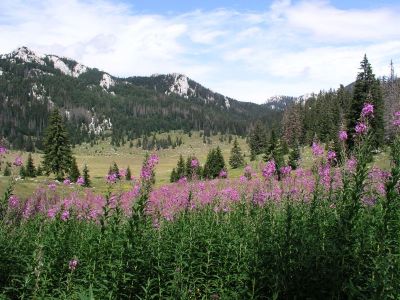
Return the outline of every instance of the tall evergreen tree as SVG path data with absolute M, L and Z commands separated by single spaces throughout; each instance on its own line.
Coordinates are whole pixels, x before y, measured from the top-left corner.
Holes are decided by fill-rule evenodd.
M 212 179 L 218 177 L 219 173 L 225 168 L 225 162 L 220 148 L 218 146 L 217 148 L 211 149 L 208 153 L 206 162 L 204 166 L 203 172 L 203 176 L 208 179 Z
M 294 145 L 289 154 L 289 160 L 288 164 L 293 170 L 297 169 L 299 165 L 300 155 L 300 149 L 298 141 L 296 140 L 294 143 Z
M 36 169 L 34 165 L 33 159 L 31 153 L 29 153 L 28 158 L 26 163 L 25 172 L 26 176 L 29 177 L 36 177 Z
M 353 99 L 349 119 L 349 129 L 350 133 L 349 140 L 350 148 L 355 143 L 353 138 L 355 125 L 359 119 L 363 104 L 367 102 L 374 104 L 374 117 L 370 120 L 370 125 L 373 132 L 373 143 L 376 148 L 383 144 L 384 136 L 383 107 L 383 101 L 380 84 L 379 80 L 375 78 L 370 64 L 365 54 L 365 56 L 361 63 L 360 69 L 354 87 Z
M 132 174 L 131 173 L 131 172 L 129 165 L 126 170 L 125 179 L 125 180 L 130 181 L 131 179 Z
M 91 186 L 91 182 L 89 172 L 88 166 L 85 163 L 83 170 L 83 176 L 84 182 L 83 186 L 88 187 L 89 187 Z
M 177 165 L 176 171 L 176 175 L 178 180 L 186 175 L 186 172 L 185 163 L 182 155 L 180 155 Z
M 120 179 L 119 167 L 118 166 L 116 162 L 114 162 L 112 167 L 111 168 L 112 172 L 111 173 L 115 174 L 118 179 Z
M 237 138 L 235 138 L 234 141 L 233 146 L 231 150 L 231 155 L 229 159 L 229 163 L 232 168 L 235 169 L 244 165 L 244 160 L 243 155 L 241 151 L 241 149 L 238 143 Z
M 266 132 L 265 128 L 262 123 L 259 120 L 255 125 L 253 129 L 250 134 L 249 140 L 249 144 L 251 155 L 251 159 L 254 160 L 256 156 L 256 155 L 260 154 L 265 150 L 266 144 Z
M 65 174 L 70 170 L 72 159 L 72 154 L 71 147 L 66 129 L 65 128 L 62 118 L 58 110 L 54 110 L 50 116 L 49 125 L 47 129 L 44 146 L 44 159 L 43 164 L 45 169 L 47 173 L 53 172 L 58 180 L 62 180 Z
M 81 175 L 77 164 L 76 159 L 75 157 L 72 158 L 71 167 L 69 173 L 69 177 L 72 182 L 76 182 L 80 176 Z

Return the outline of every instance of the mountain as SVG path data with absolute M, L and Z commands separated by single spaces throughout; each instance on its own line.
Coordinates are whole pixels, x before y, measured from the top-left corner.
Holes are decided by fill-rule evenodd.
M 55 108 L 59 109 L 64 116 L 73 144 L 111 136 L 113 143 L 117 145 L 127 140 L 157 132 L 181 129 L 186 131 L 193 130 L 204 130 L 205 136 L 218 132 L 245 135 L 257 120 L 262 120 L 268 128 L 279 126 L 282 113 L 271 106 L 239 101 L 214 92 L 182 74 L 153 75 L 148 77 L 136 76 L 120 78 L 94 68 L 83 65 L 71 59 L 54 55 L 40 55 L 24 46 L 0 57 L 0 138 L 12 148 L 30 150 L 42 148 L 42 142 L 50 111 Z

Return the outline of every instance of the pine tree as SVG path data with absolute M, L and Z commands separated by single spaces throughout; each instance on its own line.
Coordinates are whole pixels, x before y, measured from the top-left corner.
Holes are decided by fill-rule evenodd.
M 23 179 L 27 178 L 26 177 L 26 171 L 25 166 L 22 165 L 20 168 L 19 173 L 20 177 Z
M 3 176 L 11 176 L 11 167 L 10 163 L 7 162 L 5 166 L 4 173 L 3 171 Z
M 38 176 L 42 176 L 43 174 L 43 169 L 40 163 L 38 167 L 37 166 L 36 175 Z
M 373 132 L 373 145 L 376 147 L 380 147 L 383 143 L 384 133 L 383 110 L 383 100 L 379 80 L 375 78 L 370 64 L 365 54 L 360 69 L 354 87 L 353 99 L 350 112 L 349 121 L 349 129 L 350 133 L 349 138 L 349 144 L 351 148 L 354 143 L 353 136 L 355 131 L 354 130 L 356 124 L 359 119 L 362 108 L 365 102 L 373 103 L 374 107 L 374 116 L 370 121 L 370 125 Z
M 225 162 L 220 148 L 218 147 L 210 150 L 207 156 L 207 158 L 203 171 L 203 175 L 205 178 L 212 179 L 218 177 L 219 174 L 221 170 L 225 168 Z
M 170 182 L 172 183 L 177 181 L 178 180 L 177 177 L 176 171 L 174 167 L 173 169 L 170 176 Z
M 179 179 L 185 176 L 186 171 L 185 168 L 185 163 L 182 155 L 180 155 L 177 165 L 176 171 L 176 175 L 178 179 Z
M 72 158 L 71 146 L 68 137 L 62 118 L 58 110 L 54 110 L 50 116 L 49 125 L 47 129 L 44 146 L 44 159 L 43 164 L 45 169 L 47 173 L 51 172 L 55 174 L 57 180 L 61 180 L 64 178 L 64 174 L 70 170 Z
M 132 180 L 131 179 L 132 173 L 131 175 L 131 171 L 129 165 L 126 170 L 125 180 L 126 179 L 128 181 Z
M 69 178 L 72 182 L 76 182 L 80 176 L 81 175 L 79 169 L 77 165 L 76 159 L 74 156 L 72 159 L 71 167 L 69 173 Z
M 28 158 L 26 164 L 25 171 L 26 169 L 26 177 L 36 177 L 36 169 L 34 165 L 33 159 L 31 153 L 29 153 Z
M 114 162 L 112 168 L 111 167 L 112 172 L 111 173 L 115 174 L 118 179 L 120 179 L 119 167 L 118 166 L 116 162 Z
M 278 140 L 274 130 L 272 130 L 271 133 L 270 139 L 268 143 L 267 147 L 265 147 L 265 152 L 263 158 L 264 161 L 268 161 L 272 159 L 273 153 L 278 144 Z
M 237 138 L 236 139 L 235 137 L 233 146 L 231 150 L 231 155 L 229 159 L 229 163 L 232 168 L 235 169 L 244 165 L 244 159 L 242 154 L 241 149 L 238 143 Z
M 250 134 L 249 140 L 249 144 L 251 155 L 251 159 L 254 160 L 257 155 L 262 153 L 264 150 L 266 146 L 266 133 L 265 129 L 263 125 L 260 121 L 258 121 L 253 129 Z
M 288 164 L 293 170 L 297 169 L 299 165 L 300 155 L 300 149 L 298 141 L 296 140 L 294 143 L 294 145 L 289 154 L 289 160 Z
M 91 182 L 89 172 L 88 166 L 85 163 L 83 170 L 83 174 L 84 184 L 83 186 L 87 187 L 91 187 Z

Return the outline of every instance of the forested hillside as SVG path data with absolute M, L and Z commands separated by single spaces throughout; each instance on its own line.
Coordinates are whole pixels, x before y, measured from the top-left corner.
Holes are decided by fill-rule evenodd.
M 38 55 L 24 46 L 11 53 L 0 56 L 0 136 L 9 148 L 30 150 L 42 149 L 44 131 L 48 123 L 49 112 L 55 108 L 59 108 L 66 121 L 73 145 L 86 141 L 94 141 L 105 136 L 111 136 L 113 144 L 118 145 L 127 140 L 157 131 L 162 132 L 179 129 L 188 130 L 203 130 L 206 136 L 219 132 L 246 135 L 258 119 L 264 122 L 268 129 L 280 126 L 282 112 L 265 105 L 260 105 L 238 101 L 213 92 L 181 74 L 158 75 L 146 77 L 117 78 L 94 68 L 89 68 L 69 59 L 51 55 Z

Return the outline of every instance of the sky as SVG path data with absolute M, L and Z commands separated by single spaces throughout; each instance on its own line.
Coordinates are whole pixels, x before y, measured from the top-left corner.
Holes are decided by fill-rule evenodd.
M 349 84 L 355 80 L 360 62 L 366 53 L 376 75 L 380 76 L 389 75 L 389 65 L 392 58 L 396 71 L 400 65 L 400 0 L 315 0 L 307 1 L 273 0 L 206 0 L 200 1 L 168 0 L 4 0 L 0 0 L 0 53 L 8 53 L 20 46 L 27 46 L 39 54 L 54 54 L 71 58 L 90 67 L 94 67 L 119 77 L 171 73 L 182 73 L 210 89 L 238 100 L 262 103 L 274 95 L 296 96 Z

